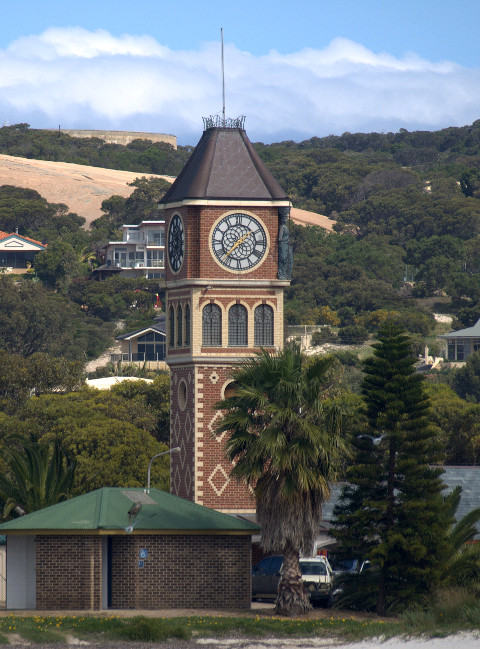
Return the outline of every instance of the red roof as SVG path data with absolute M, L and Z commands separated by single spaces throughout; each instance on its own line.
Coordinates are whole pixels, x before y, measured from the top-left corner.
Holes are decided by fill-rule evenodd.
M 38 241 L 23 235 L 19 235 L 18 233 L 8 233 L 1 231 L 0 232 L 0 240 L 2 240 L 12 236 L 16 236 L 28 241 L 46 248 L 47 246 L 41 242 Z

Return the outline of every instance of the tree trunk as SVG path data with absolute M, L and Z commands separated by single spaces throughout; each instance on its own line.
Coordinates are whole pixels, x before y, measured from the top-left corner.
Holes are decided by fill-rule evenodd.
M 279 584 L 275 611 L 277 615 L 292 616 L 301 615 L 306 613 L 312 609 L 309 597 L 305 591 L 299 564 L 299 552 L 289 545 L 284 548 L 284 556 L 282 568 L 282 575 Z
M 389 447 L 388 470 L 387 495 L 387 504 L 385 522 L 385 530 L 383 542 L 388 543 L 390 538 L 390 534 L 394 524 L 395 481 L 396 469 L 396 446 L 395 439 L 391 433 Z M 388 555 L 384 557 L 381 569 L 377 595 L 377 602 L 376 611 L 378 615 L 385 615 L 387 604 L 387 574 L 388 570 L 387 565 L 389 559 Z

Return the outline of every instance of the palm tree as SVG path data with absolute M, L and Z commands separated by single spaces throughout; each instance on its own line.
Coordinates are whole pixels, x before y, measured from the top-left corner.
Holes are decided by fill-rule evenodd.
M 67 498 L 72 488 L 76 463 L 75 459 L 63 448 L 58 440 L 47 443 L 40 442 L 32 435 L 27 443 L 20 437 L 10 438 L 7 443 L 11 445 L 3 451 L 3 457 L 6 467 L 5 472 L 0 475 L 0 498 L 4 506 L 3 517 L 7 518 L 11 513 L 18 514 L 28 513 L 58 503 Z
M 478 596 L 480 592 L 480 544 L 472 542 L 477 533 L 477 524 L 480 520 L 480 508 L 476 508 L 468 513 L 450 528 L 448 536 L 449 552 L 443 565 L 439 585 L 444 588 L 461 587 L 471 590 Z M 450 517 L 454 519 L 461 497 L 461 487 L 457 486 L 445 499 L 448 504 Z
M 327 405 L 326 399 L 329 395 L 328 381 L 334 361 L 333 357 L 317 357 L 306 360 L 298 346 L 290 346 L 277 354 L 263 350 L 255 357 L 246 361 L 233 372 L 235 383 L 235 394 L 217 404 L 216 408 L 226 411 L 216 431 L 218 436 L 226 431 L 230 433 L 226 446 L 226 455 L 233 464 L 231 475 L 252 487 L 256 499 L 258 520 L 262 527 L 262 547 L 265 552 L 281 552 L 284 558 L 276 603 L 277 614 L 296 615 L 308 611 L 311 607 L 308 597 L 304 591 L 299 562 L 300 553 L 311 554 L 321 518 L 322 504 L 329 495 L 329 483 L 336 478 L 336 469 L 343 446 L 340 436 L 339 416 L 335 408 Z

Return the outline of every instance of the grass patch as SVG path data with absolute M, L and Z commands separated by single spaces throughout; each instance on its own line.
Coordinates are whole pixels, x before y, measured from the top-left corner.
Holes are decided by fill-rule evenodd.
M 318 619 L 286 618 L 271 616 L 250 615 L 235 617 L 217 615 L 168 618 L 137 616 L 129 618 L 121 618 L 117 616 L 54 616 L 50 617 L 9 615 L 0 618 L 0 643 L 7 643 L 10 635 L 14 633 L 31 642 L 44 643 L 65 642 L 67 634 L 86 640 L 103 641 L 116 640 L 144 642 L 161 642 L 173 639 L 188 640 L 192 638 L 227 637 L 275 638 L 296 637 L 320 637 L 349 641 L 375 637 L 389 638 L 394 636 L 411 635 L 443 636 L 463 630 L 480 630 L 480 601 L 466 591 L 440 591 L 421 607 L 409 610 L 398 618 L 380 619 L 373 617 L 361 617 L 336 611 L 334 615 Z
M 111 630 L 107 635 L 112 638 L 129 641 L 156 642 L 172 639 L 181 639 L 188 640 L 191 636 L 191 632 L 182 620 L 178 621 L 178 618 L 149 618 L 142 616 L 138 616 L 130 619 L 124 619 L 122 624 Z
M 405 612 L 401 617 L 401 623 L 407 633 L 427 633 L 431 635 L 443 635 L 465 630 L 480 630 L 480 600 L 472 593 L 465 589 L 459 588 L 451 588 L 437 591 L 423 606 L 419 606 Z
M 390 637 L 398 632 L 398 624 L 394 621 L 390 623 L 374 620 L 360 621 L 350 617 L 313 620 L 279 618 L 243 617 L 236 618 L 232 617 L 213 616 L 180 618 L 148 618 L 139 616 L 131 619 L 124 619 L 121 626 L 106 635 L 110 639 L 119 639 L 130 641 L 156 642 L 172 638 L 188 640 L 194 637 L 238 636 L 255 638 L 268 637 L 305 637 L 312 636 L 337 637 L 345 639 L 354 639 L 381 635 Z
M 22 638 L 27 641 L 35 643 L 52 644 L 61 642 L 64 643 L 66 642 L 65 635 L 48 629 L 43 630 L 31 629 L 23 629 L 20 634 Z
M 117 640 L 147 642 L 159 642 L 171 639 L 180 639 L 187 640 L 192 638 L 224 636 L 237 636 L 257 638 L 266 637 L 337 637 L 341 639 L 350 640 L 382 635 L 388 637 L 399 633 L 398 623 L 380 621 L 375 619 L 359 620 L 347 615 L 343 617 L 333 616 L 329 618 L 311 620 L 299 618 L 262 617 L 258 616 L 232 617 L 217 616 L 198 616 L 171 618 L 161 618 L 138 616 L 130 618 L 85 616 L 81 617 L 69 616 L 54 617 L 26 616 L 12 616 L 0 617 L 0 638 L 3 634 L 7 643 L 10 633 L 16 633 L 26 640 L 37 643 L 51 643 L 64 641 L 67 633 L 83 640 L 87 639 L 99 641 Z

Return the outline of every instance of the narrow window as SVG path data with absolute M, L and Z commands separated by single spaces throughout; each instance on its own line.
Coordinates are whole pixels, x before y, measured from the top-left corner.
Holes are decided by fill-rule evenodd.
M 229 346 L 247 346 L 247 310 L 242 304 L 235 304 L 230 308 L 228 317 L 229 337 Z
M 183 332 L 183 311 L 181 306 L 179 305 L 177 308 L 177 346 L 182 346 L 183 340 L 182 342 Z
M 273 309 L 270 305 L 262 304 L 257 306 L 254 313 L 254 342 L 255 346 L 273 346 L 273 333 L 274 329 L 273 325 L 274 321 Z
M 169 321 L 170 319 L 169 345 L 170 347 L 174 347 L 175 343 L 175 312 L 173 307 L 170 307 L 170 316 Z
M 190 346 L 190 330 L 191 326 L 190 321 L 190 308 L 188 304 L 185 307 L 185 346 Z
M 202 315 L 202 344 L 205 346 L 222 346 L 221 337 L 222 321 L 221 310 L 219 306 L 215 304 L 208 304 L 203 308 Z

